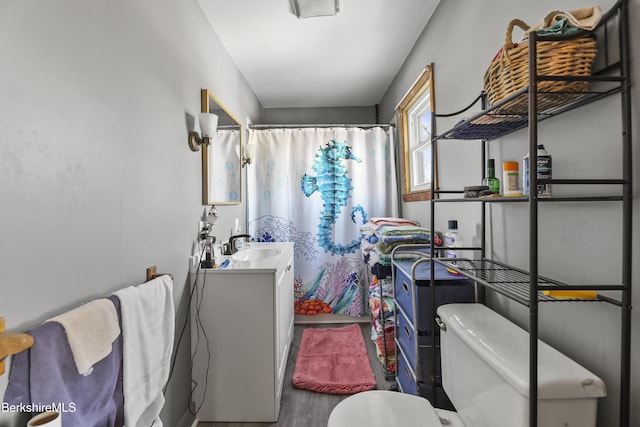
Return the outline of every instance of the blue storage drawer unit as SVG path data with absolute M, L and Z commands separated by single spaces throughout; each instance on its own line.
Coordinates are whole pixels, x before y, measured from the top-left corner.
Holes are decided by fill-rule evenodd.
M 397 369 L 396 373 L 399 392 L 420 396 L 428 399 L 433 406 L 444 409 L 455 410 L 443 389 L 440 387 L 435 388 L 435 395 L 432 386 L 428 383 L 419 382 L 410 365 L 402 353 L 399 353 L 397 360 Z
M 425 397 L 443 409 L 452 407 L 440 384 L 441 377 L 439 329 L 434 326 L 435 310 L 440 305 L 451 303 L 476 303 L 476 287 L 474 282 L 466 277 L 450 273 L 443 265 L 434 263 L 434 287 L 431 286 L 431 260 L 426 259 L 418 261 L 394 261 L 394 294 L 396 305 L 395 315 L 396 327 L 396 349 L 397 359 L 396 379 L 400 391 Z M 435 297 L 435 305 L 431 299 Z
M 401 392 L 415 395 L 419 394 L 418 391 L 418 386 L 416 378 L 411 366 L 406 359 L 404 353 L 399 353 L 397 358 L 396 375 L 398 386 Z
M 400 309 L 396 314 L 396 338 L 399 346 L 406 355 L 411 363 L 411 366 L 415 366 L 415 349 L 417 344 L 416 342 L 417 338 L 416 333 L 411 322 Z
M 397 314 L 396 321 L 396 330 L 397 346 L 402 354 L 406 359 L 407 365 L 410 366 L 416 377 L 423 378 L 430 382 L 439 377 L 440 368 L 439 345 L 439 336 L 436 337 L 436 352 L 431 352 L 431 338 L 420 334 L 412 328 L 413 327 L 402 311 Z M 436 372 L 433 372 L 432 353 L 436 359 Z
M 394 288 L 396 302 L 406 314 L 408 319 L 413 319 L 415 330 L 423 332 L 428 336 L 433 327 L 434 311 L 430 300 L 431 296 L 430 282 L 431 278 L 431 261 L 416 261 L 415 276 L 415 281 L 412 280 L 412 268 L 415 262 L 395 262 L 395 278 Z M 475 302 L 475 286 L 473 281 L 465 277 L 450 273 L 443 265 L 435 263 L 435 290 L 436 308 L 441 305 L 449 303 Z

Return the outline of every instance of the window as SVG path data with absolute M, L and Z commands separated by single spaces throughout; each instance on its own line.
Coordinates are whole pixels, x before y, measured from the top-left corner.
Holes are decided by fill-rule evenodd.
M 399 124 L 402 159 L 402 193 L 403 201 L 407 202 L 412 201 L 427 200 L 431 198 L 432 157 L 435 153 L 435 142 L 431 140 L 435 130 L 435 105 L 433 85 L 433 63 L 425 69 L 398 106 Z M 437 188 L 437 174 L 434 173 L 434 188 Z

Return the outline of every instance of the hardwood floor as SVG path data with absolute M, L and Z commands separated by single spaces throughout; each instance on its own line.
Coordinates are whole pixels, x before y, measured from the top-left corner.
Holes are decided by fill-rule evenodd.
M 232 423 L 202 422 L 198 423 L 198 427 L 266 427 L 270 426 L 287 427 L 326 427 L 329 416 L 332 410 L 341 400 L 345 399 L 348 395 L 336 395 L 314 392 L 294 387 L 292 381 L 295 364 L 302 333 L 305 328 L 324 327 L 336 327 L 345 326 L 345 324 L 296 324 L 292 346 L 289 354 L 285 376 L 279 419 L 277 423 Z M 384 370 L 381 364 L 376 357 L 374 345 L 370 338 L 371 332 L 369 323 L 360 323 L 361 328 L 378 388 L 385 391 L 395 384 L 395 381 L 389 381 L 385 379 Z

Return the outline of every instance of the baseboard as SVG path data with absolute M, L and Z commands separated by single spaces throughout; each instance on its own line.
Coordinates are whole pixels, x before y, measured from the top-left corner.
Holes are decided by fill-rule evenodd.
M 311 316 L 303 315 L 295 315 L 295 324 L 329 324 L 334 323 L 338 324 L 367 323 L 371 323 L 371 317 L 369 316 L 354 317 L 352 316 L 341 314 L 319 314 Z
M 181 418 L 178 423 L 178 427 L 197 427 L 198 421 L 197 419 L 193 419 L 193 415 L 191 414 L 187 411 Z

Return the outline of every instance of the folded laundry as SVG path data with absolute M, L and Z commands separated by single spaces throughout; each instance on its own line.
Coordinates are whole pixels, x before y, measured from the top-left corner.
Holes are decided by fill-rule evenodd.
M 423 235 L 429 237 L 430 235 L 430 230 L 422 227 L 410 225 L 405 225 L 401 226 L 387 226 L 381 227 L 378 233 L 383 240 L 388 237 L 393 236 L 400 236 Z
M 599 24 L 602 18 L 602 14 L 600 6 L 587 6 L 574 10 L 569 11 L 559 10 L 555 10 L 548 13 L 542 22 L 526 31 L 523 40 L 527 39 L 528 33 L 535 31 L 540 35 L 558 35 L 575 33 L 579 30 L 584 30 L 591 31 Z
M 390 255 L 395 248 L 400 245 L 419 244 L 425 245 L 430 243 L 430 239 L 428 239 L 423 236 L 413 236 L 387 243 L 380 241 L 376 244 L 376 250 L 380 258 L 384 255 Z
M 398 226 L 403 225 L 411 225 L 416 226 L 420 224 L 417 222 L 403 218 L 391 217 L 375 217 L 369 219 L 369 223 L 377 226 L 390 225 Z

